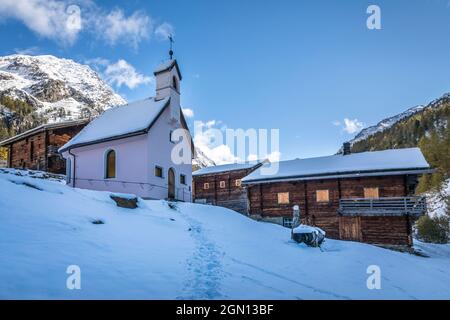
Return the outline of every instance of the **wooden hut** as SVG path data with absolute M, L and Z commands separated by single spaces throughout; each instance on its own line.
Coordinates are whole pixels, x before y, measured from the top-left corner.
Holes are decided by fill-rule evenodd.
M 253 162 L 229 164 L 203 168 L 193 172 L 193 197 L 195 202 L 221 206 L 246 214 L 248 213 L 248 206 L 247 193 L 241 182 L 243 178 L 261 166 L 265 161 Z
M 249 205 L 249 215 L 255 218 L 290 226 L 292 215 L 292 206 L 300 205 L 302 223 L 319 227 L 327 232 L 327 237 L 338 239 L 350 240 L 388 246 L 408 246 L 412 244 L 412 221 L 426 212 L 425 198 L 414 196 L 419 175 L 432 171 L 418 148 L 390 150 L 350 154 L 346 152 L 342 155 L 284 161 L 279 162 L 277 173 L 269 175 L 263 175 L 261 167 L 242 179 L 242 184 L 246 187 Z
M 65 161 L 58 152 L 58 149 L 66 143 L 79 132 L 90 121 L 86 120 L 76 120 L 56 123 L 46 124 L 37 127 L 0 142 L 0 147 L 5 147 L 8 151 L 7 167 L 13 168 L 39 170 L 61 174 L 65 173 Z

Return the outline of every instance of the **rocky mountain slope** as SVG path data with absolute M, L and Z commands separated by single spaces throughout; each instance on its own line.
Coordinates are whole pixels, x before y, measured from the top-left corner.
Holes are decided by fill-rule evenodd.
M 198 170 L 198 169 L 210 166 L 215 166 L 216 164 L 213 160 L 206 156 L 200 149 L 196 147 L 195 149 L 196 155 L 195 160 L 194 158 L 192 163 L 193 169 L 193 171 Z
M 401 113 L 388 118 L 384 119 L 375 125 L 365 128 L 359 132 L 351 142 L 353 144 L 359 141 L 364 140 L 373 135 L 379 132 L 382 132 L 387 129 L 391 127 L 400 121 L 413 115 L 419 112 L 423 111 L 424 107 L 422 104 L 418 106 L 412 107 Z
M 0 57 L 0 130 L 6 128 L 11 131 L 9 135 L 15 134 L 29 128 L 42 123 L 53 122 L 96 116 L 108 107 L 126 103 L 124 99 L 117 94 L 88 66 L 80 64 L 68 59 L 63 59 L 48 55 L 37 56 L 19 55 L 12 55 Z
M 352 146 L 352 151 L 359 152 L 363 151 L 380 150 L 391 148 L 412 147 L 417 146 L 420 139 L 424 136 L 436 131 L 442 132 L 446 127 L 450 116 L 450 94 L 448 93 L 426 105 L 421 105 L 410 108 L 400 114 L 384 119 L 377 124 L 366 128 L 360 131 L 350 142 Z

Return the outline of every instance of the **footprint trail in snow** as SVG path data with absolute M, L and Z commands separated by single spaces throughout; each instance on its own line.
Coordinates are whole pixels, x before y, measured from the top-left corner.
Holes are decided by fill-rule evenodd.
M 217 248 L 214 242 L 209 239 L 205 230 L 200 222 L 184 214 L 180 213 L 185 220 L 189 223 L 191 230 L 191 236 L 195 243 L 195 248 L 193 254 L 187 261 L 187 267 L 190 275 L 185 284 L 182 290 L 182 295 L 177 299 L 215 299 L 224 298 L 220 291 L 221 279 L 225 276 L 222 268 L 221 259 L 222 255 Z

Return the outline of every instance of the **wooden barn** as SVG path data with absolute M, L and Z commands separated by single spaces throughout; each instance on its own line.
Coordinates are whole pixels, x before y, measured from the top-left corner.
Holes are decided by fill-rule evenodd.
M 241 180 L 248 193 L 249 215 L 255 218 L 290 226 L 292 222 L 292 206 L 299 205 L 301 212 L 301 219 L 303 223 L 321 228 L 326 231 L 328 237 L 337 239 L 357 241 L 386 246 L 410 246 L 412 242 L 412 224 L 414 219 L 426 212 L 426 203 L 424 198 L 414 196 L 419 175 L 432 172 L 419 148 L 413 148 L 349 154 L 348 147 L 343 155 L 337 155 L 306 159 L 299 159 L 279 162 L 278 173 L 271 175 L 263 175 L 260 168 Z
M 244 163 L 229 164 L 203 168 L 193 172 L 193 197 L 195 202 L 216 205 L 228 208 L 244 214 L 248 214 L 248 203 L 246 190 L 241 183 L 241 179 L 260 167 L 265 161 L 260 162 Z
M 88 120 L 76 120 L 49 124 L 45 124 L 17 135 L 13 137 L 0 142 L 0 147 L 7 148 L 8 153 L 7 166 L 11 168 L 38 170 L 61 174 L 65 174 L 65 161 L 58 152 L 58 149 L 66 143 L 79 132 L 88 122 Z

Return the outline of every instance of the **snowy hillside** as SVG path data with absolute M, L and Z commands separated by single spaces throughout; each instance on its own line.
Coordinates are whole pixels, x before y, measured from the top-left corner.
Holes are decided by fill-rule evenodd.
M 432 217 L 437 216 L 445 216 L 447 209 L 447 198 L 450 197 L 450 178 L 443 183 L 443 184 L 440 190 L 433 191 L 426 194 L 427 198 L 427 207 L 428 215 Z
M 79 118 L 88 115 L 96 116 L 107 107 L 124 104 L 124 99 L 114 92 L 91 68 L 68 59 L 59 58 L 49 55 L 36 56 L 20 55 L 0 56 L 0 96 L 5 96 L 23 101 L 32 106 L 39 115 L 43 116 L 50 122 Z
M 118 208 L 107 193 L 69 188 L 55 177 L 51 181 L 34 172 L 31 178 L 27 172 L 1 170 L 0 178 L 0 299 L 27 298 L 75 298 L 218 299 L 242 298 L 289 299 L 345 299 L 366 298 L 373 299 L 388 298 L 405 299 L 450 298 L 450 246 L 416 244 L 429 258 L 396 252 L 360 243 L 326 240 L 322 250 L 298 245 L 290 240 L 290 231 L 280 226 L 251 220 L 235 212 L 219 207 L 182 203 L 171 209 L 166 201 L 140 201 L 138 210 Z M 381 290 L 368 290 L 366 284 L 368 275 L 366 271 L 369 265 L 378 265 L 381 269 Z M 66 289 L 67 271 L 68 265 L 78 265 L 81 271 L 81 290 Z
M 410 117 L 418 113 L 428 109 L 438 108 L 439 107 L 450 100 L 450 93 L 447 93 L 440 98 L 433 101 L 427 105 L 421 105 L 410 108 L 405 111 L 401 113 L 388 118 L 384 119 L 377 124 L 363 129 L 351 140 L 349 141 L 352 145 L 359 141 L 364 140 L 377 133 L 382 132 L 391 127 L 400 121 Z

